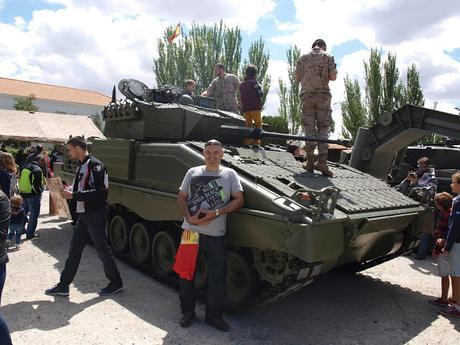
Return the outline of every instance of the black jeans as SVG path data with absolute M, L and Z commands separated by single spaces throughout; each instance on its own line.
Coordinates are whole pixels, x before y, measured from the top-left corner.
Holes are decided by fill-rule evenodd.
M 115 262 L 105 237 L 105 230 L 106 216 L 104 212 L 98 212 L 89 214 L 80 214 L 78 218 L 71 242 L 69 251 L 69 255 L 66 261 L 65 266 L 60 279 L 60 285 L 68 287 L 73 280 L 77 271 L 80 261 L 83 249 L 90 239 L 91 239 L 98 256 L 102 262 L 105 273 L 110 282 L 114 284 L 123 284 Z
M 206 263 L 208 275 L 207 280 L 207 291 L 206 316 L 210 317 L 221 316 L 226 294 L 226 270 L 227 272 L 226 256 L 225 237 L 221 236 L 217 237 L 204 235 L 200 234 L 199 243 L 199 247 L 200 251 L 204 256 Z M 189 281 L 184 279 L 180 279 L 180 297 L 182 313 L 193 312 L 196 304 L 196 293 L 194 281 Z

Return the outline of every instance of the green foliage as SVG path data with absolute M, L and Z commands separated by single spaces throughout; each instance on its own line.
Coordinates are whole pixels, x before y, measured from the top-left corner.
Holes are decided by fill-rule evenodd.
M 419 72 L 418 72 L 414 63 L 407 69 L 407 85 L 403 93 L 403 100 L 404 104 L 411 104 L 420 106 L 424 106 L 425 102 L 422 90 L 420 84 Z
M 401 98 L 401 94 L 403 86 L 399 81 L 399 71 L 396 65 L 396 55 L 388 51 L 387 60 L 383 63 L 382 96 L 382 101 L 380 113 L 378 115 L 383 111 L 387 111 L 391 112 L 395 109 L 400 107 Z
M 262 121 L 270 127 L 269 131 L 272 131 L 282 133 L 289 133 L 288 124 L 288 123 L 285 118 L 284 118 L 280 116 L 264 116 Z
M 181 39 L 169 44 L 167 39 L 176 28 L 171 26 L 166 30 L 162 39 L 157 42 L 158 58 L 153 60 L 153 67 L 157 85 L 173 85 L 182 87 L 186 79 L 192 79 L 196 81 L 196 93 L 201 94 L 209 85 L 214 78 L 213 68 L 216 63 L 223 63 L 226 67 L 227 72 L 241 77 L 242 63 L 242 41 L 241 32 L 238 27 L 228 28 L 222 21 L 210 26 L 193 23 L 188 35 L 182 33 Z M 252 43 L 249 49 L 248 55 L 243 64 L 251 63 L 257 66 L 259 72 L 258 76 L 264 92 L 264 103 L 270 87 L 270 77 L 266 75 L 268 67 L 269 54 L 264 52 L 264 42 L 261 38 Z
M 372 47 L 370 57 L 368 62 L 364 62 L 365 78 L 365 95 L 369 125 L 375 124 L 378 120 L 380 114 L 382 102 L 382 85 L 381 62 L 382 52 Z
M 357 80 L 351 80 L 349 76 L 347 75 L 344 80 L 345 86 L 345 101 L 341 103 L 342 115 L 342 135 L 344 138 L 354 140 L 356 137 L 359 127 L 365 127 L 367 120 L 365 107 L 362 102 L 361 92 L 359 84 Z
M 39 109 L 33 102 L 36 98 L 34 97 L 36 96 L 32 94 L 27 97 L 15 97 L 16 104 L 15 102 L 14 108 L 17 110 L 30 111 L 35 112 L 39 110 Z
M 300 56 L 300 49 L 294 45 L 288 49 L 286 54 L 288 62 L 288 82 L 286 83 L 279 79 L 279 95 L 280 99 L 279 116 L 285 119 L 288 124 L 289 133 L 298 134 L 300 129 L 302 121 L 301 118 L 301 102 L 299 93 L 300 83 L 295 78 L 296 64 Z
M 407 80 L 405 85 L 400 79 L 400 75 L 396 61 L 396 54 L 389 52 L 385 60 L 382 64 L 382 51 L 372 47 L 369 60 L 364 62 L 365 82 L 365 92 L 364 99 L 362 98 L 358 80 L 352 80 L 347 76 L 344 81 L 345 85 L 345 101 L 341 104 L 343 118 L 342 131 L 343 136 L 354 141 L 359 127 L 371 126 L 377 123 L 381 115 L 385 111 L 393 112 L 396 109 L 406 104 L 420 105 L 424 104 L 423 92 L 420 85 L 419 78 L 419 73 L 413 63 L 407 70 Z

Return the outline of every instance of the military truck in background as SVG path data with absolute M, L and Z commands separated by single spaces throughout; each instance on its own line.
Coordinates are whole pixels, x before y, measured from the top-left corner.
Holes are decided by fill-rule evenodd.
M 334 178 L 306 172 L 291 154 L 268 148 L 242 148 L 242 135 L 233 135 L 221 130 L 222 126 L 245 126 L 242 116 L 214 109 L 212 100 L 200 98 L 182 105 L 169 90 L 154 90 L 135 80 L 122 80 L 118 87 L 127 99 L 120 101 L 113 100 L 104 110 L 106 140 L 93 139 L 90 151 L 107 166 L 110 178 L 107 236 L 112 249 L 116 254 L 139 266 L 149 269 L 155 276 L 175 280 L 172 267 L 180 239 L 182 218 L 176 207 L 176 197 L 179 186 L 189 167 L 205 164 L 201 153 L 205 142 L 213 137 L 224 143 L 223 165 L 233 168 L 238 174 L 244 188 L 245 203 L 243 208 L 228 217 L 227 237 L 228 247 L 228 296 L 233 306 L 241 306 L 245 302 L 282 296 L 310 283 L 314 277 L 341 266 L 352 265 L 356 268 L 366 268 L 410 251 L 418 244 L 419 228 L 425 209 L 417 202 L 402 195 L 377 178 L 344 164 L 330 163 Z M 203 258 L 199 257 L 195 283 L 199 289 L 206 285 L 206 266 Z M 70 184 L 75 172 L 74 162 L 65 160 L 60 176 Z

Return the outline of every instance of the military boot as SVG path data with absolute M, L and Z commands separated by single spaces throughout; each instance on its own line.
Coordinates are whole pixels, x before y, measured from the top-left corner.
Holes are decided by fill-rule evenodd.
M 314 172 L 314 155 L 308 155 L 307 153 L 307 160 L 303 165 L 303 167 L 307 172 L 312 173 Z
M 314 169 L 320 172 L 324 175 L 329 177 L 333 177 L 333 173 L 332 172 L 329 168 L 326 162 L 326 157 L 322 157 L 320 156 L 317 163 L 314 165 Z

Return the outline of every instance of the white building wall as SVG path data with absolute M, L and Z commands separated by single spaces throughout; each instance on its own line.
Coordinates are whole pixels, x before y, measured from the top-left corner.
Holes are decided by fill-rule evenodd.
M 33 103 L 39 108 L 39 112 L 57 113 L 74 114 L 94 116 L 95 115 L 100 115 L 102 110 L 103 110 L 103 106 L 90 105 L 84 104 L 66 102 L 62 102 L 51 100 L 39 99 L 35 99 Z M 16 104 L 15 97 L 10 95 L 0 94 L 0 109 L 8 109 L 15 110 L 14 105 Z

